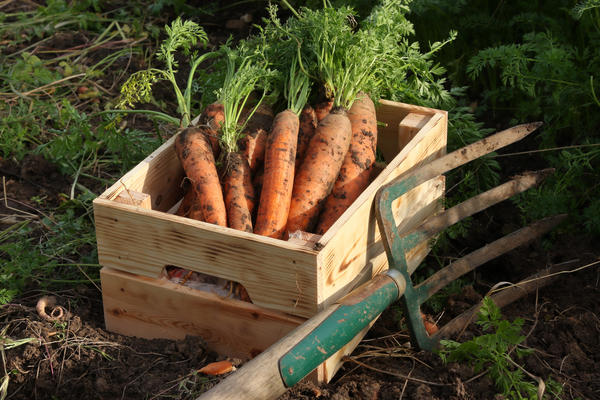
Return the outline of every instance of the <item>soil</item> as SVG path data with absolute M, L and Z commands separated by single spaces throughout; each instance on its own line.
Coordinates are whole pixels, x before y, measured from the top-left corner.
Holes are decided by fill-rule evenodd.
M 201 337 L 188 337 L 183 340 L 149 340 L 119 335 L 105 330 L 101 294 L 95 286 L 83 286 L 46 294 L 32 286 L 21 298 L 0 308 L 0 342 L 3 346 L 1 376 L 8 377 L 7 399 L 48 399 L 79 400 L 83 397 L 90 399 L 153 399 L 170 398 L 193 399 L 219 382 L 224 377 L 210 377 L 195 372 L 208 363 L 223 359 L 206 348 Z M 599 254 L 590 238 L 557 232 L 552 239 L 552 246 L 548 249 L 547 242 L 537 241 L 490 262 L 468 277 L 473 283 L 448 298 L 442 313 L 434 315 L 441 325 L 478 302 L 495 282 L 519 280 L 548 266 L 564 263 L 579 271 L 562 275 L 556 282 L 504 308 L 503 314 L 508 320 L 525 319 L 522 334 L 527 336 L 523 344 L 534 352 L 517 362 L 529 373 L 546 381 L 551 378 L 562 386 L 562 399 L 600 399 L 600 373 L 595 367 L 600 360 L 600 271 L 594 263 L 599 259 Z M 495 399 L 504 399 L 489 377 L 464 364 L 443 364 L 437 355 L 413 349 L 395 304 L 383 314 L 329 384 L 318 386 L 303 382 L 287 392 L 282 399 Z M 32 198 L 44 198 L 48 208 L 59 206 L 70 187 L 70 181 L 59 173 L 58 169 L 39 155 L 31 155 L 19 164 L 0 157 L 0 172 L 4 178 L 4 196 L 0 201 L 0 231 L 17 222 L 14 209 L 39 217 L 42 212 Z M 516 213 L 509 205 L 490 209 L 472 223 L 472 234 L 468 240 L 454 243 L 454 251 L 444 256 L 456 257 L 506 233 L 515 223 L 512 219 Z M 209 33 L 212 43 L 222 43 L 230 34 L 244 36 L 250 28 L 249 24 L 240 22 L 243 13 L 233 13 L 212 18 L 213 28 Z M 61 320 L 45 320 L 36 309 L 36 303 L 45 295 L 52 295 L 65 312 Z M 48 46 L 67 48 L 80 45 L 83 39 L 79 34 L 57 36 Z M 471 325 L 458 340 L 463 341 L 483 332 Z M 142 67 L 133 60 L 116 68 L 130 71 Z M 136 126 L 142 128 L 149 122 L 139 118 Z M 91 183 L 85 185 L 96 192 L 102 191 Z M 18 342 L 11 348 L 7 338 Z M 244 360 L 231 360 L 238 367 Z M 104 86 L 114 89 L 107 79 Z

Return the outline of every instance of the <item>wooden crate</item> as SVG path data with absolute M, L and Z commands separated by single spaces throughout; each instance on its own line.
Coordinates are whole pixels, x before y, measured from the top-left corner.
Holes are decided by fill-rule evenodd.
M 100 273 L 102 287 L 105 322 L 108 330 L 125 335 L 149 338 L 183 339 L 187 335 L 200 336 L 209 348 L 223 356 L 245 360 L 253 358 L 306 320 L 305 319 L 277 311 L 268 310 L 247 302 L 221 297 L 214 293 L 194 289 L 172 282 L 165 278 L 153 278 L 136 275 L 103 266 Z M 316 383 L 329 382 L 342 364 L 341 359 L 352 352 L 369 329 L 365 329 L 350 342 L 318 367 L 308 378 Z
M 378 145 L 388 165 L 375 175 L 368 188 L 323 236 L 313 236 L 311 240 L 278 240 L 172 215 L 182 197 L 181 184 L 184 174 L 173 148 L 173 138 L 165 143 L 96 199 L 94 205 L 99 261 L 105 267 L 101 272 L 106 328 L 119 333 L 150 338 L 182 338 L 186 334 L 201 335 L 212 349 L 224 355 L 245 358 L 253 357 L 298 325 L 388 266 L 374 214 L 373 199 L 378 188 L 416 165 L 429 162 L 445 153 L 448 114 L 443 111 L 382 100 L 377 108 L 377 120 L 386 125 L 378 127 Z M 440 209 L 444 188 L 443 176 L 416 187 L 394 204 L 395 222 L 408 228 Z M 228 299 L 172 283 L 164 277 L 167 264 L 242 283 L 254 304 Z M 352 351 L 366 331 L 318 368 L 312 379 L 321 382 L 331 380 L 342 356 Z M 428 252 L 426 243 L 408 255 L 409 263 L 417 265 Z

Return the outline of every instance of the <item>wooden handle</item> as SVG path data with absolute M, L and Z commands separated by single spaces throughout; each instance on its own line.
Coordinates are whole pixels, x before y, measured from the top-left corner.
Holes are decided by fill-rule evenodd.
M 394 279 L 387 275 L 379 275 L 325 310 L 311 318 L 267 349 L 209 391 L 200 396 L 197 400 L 236 400 L 240 399 L 255 400 L 273 399 L 278 397 L 347 343 L 404 292 L 405 285 L 403 280 Z

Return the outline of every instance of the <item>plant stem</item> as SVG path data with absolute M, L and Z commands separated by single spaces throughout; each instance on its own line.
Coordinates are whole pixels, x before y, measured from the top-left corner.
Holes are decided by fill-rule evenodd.
M 135 113 L 142 114 L 148 114 L 153 116 L 160 120 L 171 123 L 176 125 L 180 125 L 180 120 L 164 113 L 152 110 L 130 110 L 118 109 L 120 110 L 114 109 L 116 110 L 109 110 L 98 112 L 92 116 L 104 115 L 102 114 L 122 113 L 126 114 L 130 113 L 135 114 Z

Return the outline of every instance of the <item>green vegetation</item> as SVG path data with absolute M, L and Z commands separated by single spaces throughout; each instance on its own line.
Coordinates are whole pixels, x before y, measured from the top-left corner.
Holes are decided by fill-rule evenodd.
M 459 100 L 472 109 L 476 118 L 489 124 L 492 120 L 500 122 L 501 126 L 538 120 L 544 121 L 545 125 L 535 137 L 536 142 L 521 150 L 538 150 L 534 153 L 524 153 L 497 160 L 506 165 L 511 162 L 533 162 L 540 166 L 556 168 L 556 173 L 539 189 L 529 191 L 515 199 L 525 222 L 557 213 L 569 212 L 570 229 L 596 235 L 600 232 L 598 215 L 600 191 L 593 172 L 599 167 L 598 152 L 600 118 L 598 94 L 600 88 L 598 73 L 600 69 L 600 3 L 595 0 L 574 1 L 555 0 L 547 2 L 515 2 L 424 0 L 415 0 L 411 5 L 411 17 L 417 28 L 419 42 L 438 40 L 451 29 L 460 32 L 455 42 L 441 50 L 438 61 L 448 69 L 448 77 L 453 87 L 468 87 L 468 97 Z M 477 170 L 478 179 L 492 180 L 492 175 L 474 165 L 472 170 Z M 475 176 L 462 171 L 459 180 L 470 186 Z
M 524 320 L 516 319 L 511 322 L 503 319 L 500 311 L 491 298 L 485 297 L 478 314 L 477 324 L 485 331 L 492 331 L 462 343 L 450 340 L 441 340 L 442 349 L 438 352 L 444 362 L 468 362 L 477 374 L 485 369 L 503 395 L 511 399 L 537 399 L 539 387 L 532 382 L 532 376 L 519 365 L 513 357 L 513 352 L 517 360 L 534 351 L 521 346 L 525 337 L 520 334 Z M 562 389 L 559 384 L 549 379 L 546 385 L 548 398 L 556 398 Z

